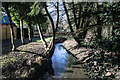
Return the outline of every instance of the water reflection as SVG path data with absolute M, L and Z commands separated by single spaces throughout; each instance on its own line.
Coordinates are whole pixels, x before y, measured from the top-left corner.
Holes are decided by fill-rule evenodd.
M 63 77 L 63 74 L 61 74 L 65 72 L 65 68 L 67 64 L 68 59 L 68 55 L 66 50 L 61 46 L 62 44 L 63 43 L 59 43 L 55 45 L 55 49 L 54 53 L 52 57 L 52 66 L 54 70 L 55 77 L 59 78 L 57 77 Z

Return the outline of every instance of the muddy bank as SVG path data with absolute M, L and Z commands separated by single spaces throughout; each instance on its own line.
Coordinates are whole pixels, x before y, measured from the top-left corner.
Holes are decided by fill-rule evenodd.
M 86 47 L 82 47 L 77 44 L 74 40 L 66 40 L 63 44 L 64 47 L 69 51 L 76 57 L 77 57 L 77 60 L 80 65 L 81 63 L 81 66 L 85 69 L 84 71 L 88 73 L 86 74 L 90 77 L 88 78 L 99 79 L 119 79 L 120 77 L 120 63 L 119 65 L 120 59 L 120 54 L 117 54 L 113 52 L 105 52 L 100 50 L 88 48 Z
M 18 47 L 16 51 L 8 53 L 9 54 L 5 54 L 0 57 L 0 62 L 2 66 L 1 65 L 2 71 L 2 78 L 10 79 L 8 78 L 16 79 L 18 78 L 23 79 L 25 78 L 32 79 L 36 80 L 42 78 L 43 75 L 45 75 L 43 74 L 47 72 L 52 74 L 53 72 L 51 64 L 51 60 L 50 62 L 46 57 L 44 53 L 45 51 L 43 47 L 42 43 L 36 42 L 31 42 L 31 43 L 24 45 Z
M 79 61 L 83 59 L 85 57 L 86 57 L 89 52 L 93 50 L 91 49 L 79 46 L 79 44 L 74 40 L 66 40 L 63 44 L 62 46 L 66 48 L 74 57 L 77 57 L 75 58 Z

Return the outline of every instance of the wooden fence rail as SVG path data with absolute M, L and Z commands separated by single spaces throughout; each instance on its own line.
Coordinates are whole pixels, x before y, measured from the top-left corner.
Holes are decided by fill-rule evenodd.
M 1 29 L 2 29 L 1 32 L 0 36 L 0 40 L 4 40 L 2 41 L 7 40 L 11 39 L 10 27 L 6 26 L 2 26 Z M 20 39 L 20 29 L 16 27 L 13 28 L 14 34 L 15 39 Z M 26 27 L 24 30 L 23 28 L 24 34 L 25 32 L 24 37 L 27 38 L 28 38 L 28 34 L 25 34 L 29 32 L 28 31 Z

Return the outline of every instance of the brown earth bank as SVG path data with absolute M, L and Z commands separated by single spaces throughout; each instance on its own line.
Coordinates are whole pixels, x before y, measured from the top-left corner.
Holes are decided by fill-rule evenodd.
M 62 46 L 70 53 L 68 54 L 70 54 L 77 59 L 77 63 L 82 66 L 82 69 L 83 67 L 85 74 L 86 72 L 90 79 L 91 78 L 95 79 L 99 80 L 97 79 L 113 80 L 118 79 L 116 80 L 120 79 L 120 54 L 116 54 L 115 52 L 104 52 L 103 50 L 93 49 L 89 47 L 84 47 L 80 46 L 77 42 L 74 41 L 76 40 L 66 40 L 65 43 L 64 41 Z
M 4 54 L 0 57 L 0 61 L 2 70 L 2 78 L 5 79 L 13 79 L 11 80 L 18 79 L 22 80 L 25 79 L 32 79 L 36 80 L 41 79 L 44 74 L 44 73 L 49 72 L 47 73 L 53 74 L 52 66 L 51 65 L 51 61 L 47 59 L 45 55 L 44 54 L 45 51 L 43 47 L 42 43 L 38 42 L 33 42 L 23 45 L 19 46 L 16 51 L 10 52 L 8 54 Z

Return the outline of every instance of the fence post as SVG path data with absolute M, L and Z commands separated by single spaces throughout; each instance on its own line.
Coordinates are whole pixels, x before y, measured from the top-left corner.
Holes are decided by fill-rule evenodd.
M 5 27 L 6 31 L 5 35 L 6 33 L 6 39 L 4 40 L 7 40 L 7 30 L 8 26 L 4 26 L 6 27 L 6 29 Z

